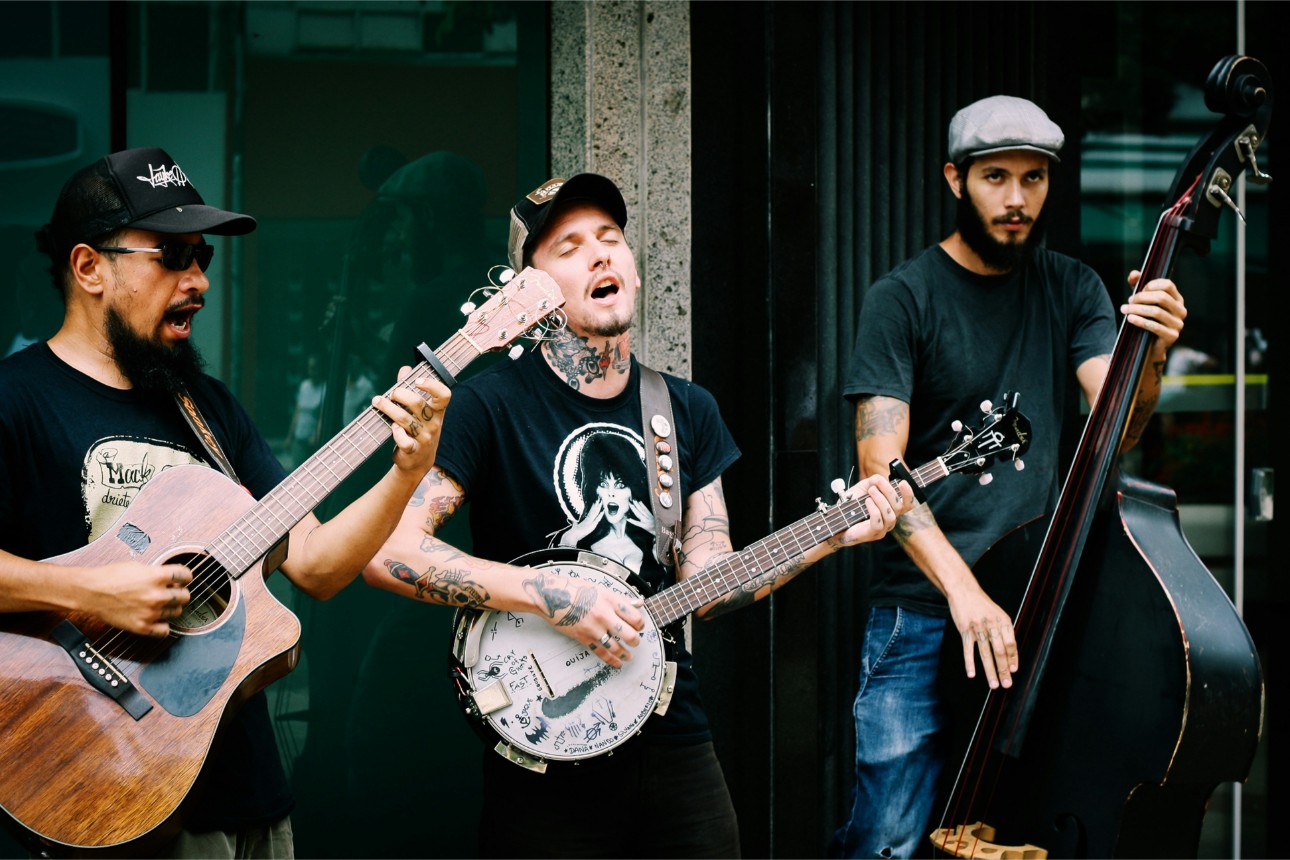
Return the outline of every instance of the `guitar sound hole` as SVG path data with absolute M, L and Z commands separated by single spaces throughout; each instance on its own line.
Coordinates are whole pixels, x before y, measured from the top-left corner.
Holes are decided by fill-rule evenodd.
M 232 578 L 222 566 L 207 554 L 186 553 L 167 559 L 167 563 L 182 564 L 193 573 L 193 578 L 188 587 L 191 597 L 182 614 L 171 622 L 172 629 L 179 634 L 197 632 L 218 622 L 228 608 L 233 599 Z

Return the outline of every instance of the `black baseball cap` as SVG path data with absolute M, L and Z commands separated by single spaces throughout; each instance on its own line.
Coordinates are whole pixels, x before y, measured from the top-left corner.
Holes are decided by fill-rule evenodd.
M 36 234 L 39 248 L 58 263 L 78 243 L 87 243 L 126 226 L 168 234 L 207 233 L 218 235 L 242 235 L 254 230 L 257 222 L 251 216 L 227 211 L 206 204 L 187 176 L 171 156 L 158 147 L 142 147 L 112 153 L 75 172 L 63 186 L 49 222 Z
M 568 178 L 552 178 L 519 200 L 511 210 L 511 219 L 508 254 L 511 267 L 518 272 L 523 268 L 524 259 L 531 250 L 531 245 L 541 234 L 547 219 L 557 203 L 573 200 L 587 200 L 602 208 L 613 218 L 620 228 L 624 228 L 627 222 L 626 206 L 622 195 L 615 183 L 601 174 L 584 173 Z

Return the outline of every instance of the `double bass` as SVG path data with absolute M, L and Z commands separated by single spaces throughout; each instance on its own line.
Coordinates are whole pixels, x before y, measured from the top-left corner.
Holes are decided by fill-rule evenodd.
M 1042 542 L 1033 528 L 1016 539 L 1030 544 L 1034 570 L 1012 601 L 996 600 L 1013 614 L 1021 664 L 1010 688 L 988 691 L 978 711 L 952 707 L 958 735 L 930 840 L 938 854 L 962 857 L 1196 857 L 1205 808 L 1217 784 L 1246 779 L 1262 732 L 1263 676 L 1254 643 L 1229 598 L 1189 545 L 1181 530 L 1174 491 L 1119 471 L 1117 462 L 1152 335 L 1124 322 L 1119 332 L 1105 382 L 1088 419 Z M 1182 248 L 1206 253 L 1224 208 L 1233 208 L 1235 177 L 1248 170 L 1252 181 L 1268 181 L 1256 158 L 1271 117 L 1272 87 L 1266 68 L 1250 56 L 1228 56 L 1216 65 L 1206 81 L 1205 104 L 1223 119 L 1193 148 L 1174 179 L 1136 287 L 1169 275 Z M 982 582 L 999 581 L 990 550 L 975 567 Z M 945 651 L 959 653 L 957 675 L 963 675 L 957 636 Z

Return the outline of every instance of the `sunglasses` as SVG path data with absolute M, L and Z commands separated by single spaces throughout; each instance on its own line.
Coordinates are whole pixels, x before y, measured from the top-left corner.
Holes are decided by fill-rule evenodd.
M 201 271 L 205 272 L 213 259 L 214 247 L 204 242 L 195 244 L 178 241 L 168 241 L 155 248 L 120 247 L 110 246 L 98 246 L 93 249 L 100 252 L 127 253 L 149 252 L 162 254 L 161 263 L 169 270 L 180 272 L 187 271 L 195 259 Z

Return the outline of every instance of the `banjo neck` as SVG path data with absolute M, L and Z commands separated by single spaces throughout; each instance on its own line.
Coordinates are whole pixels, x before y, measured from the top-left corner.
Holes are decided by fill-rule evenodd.
M 644 606 L 658 625 L 664 627 L 709 603 L 791 563 L 829 538 L 869 519 L 866 496 L 856 499 L 843 499 L 830 507 L 821 503 L 817 511 L 735 553 L 724 555 L 710 562 L 702 570 L 647 598 Z M 923 488 L 955 472 L 984 475 L 986 467 L 997 458 L 1013 459 L 1016 468 L 1021 468 L 1019 457 L 1030 444 L 1030 422 L 1016 410 L 1018 394 L 1008 393 L 1001 408 L 995 409 L 988 402 L 981 405 L 985 415 L 980 427 L 972 431 L 955 422 L 956 438 L 948 451 L 911 471 L 919 500 Z
M 666 626 L 708 603 L 784 566 L 831 537 L 869 519 L 865 498 L 843 501 L 807 516 L 735 553 L 722 556 L 709 564 L 701 571 L 646 599 L 644 606 L 660 627 Z

